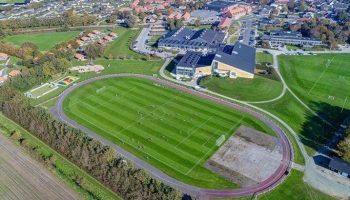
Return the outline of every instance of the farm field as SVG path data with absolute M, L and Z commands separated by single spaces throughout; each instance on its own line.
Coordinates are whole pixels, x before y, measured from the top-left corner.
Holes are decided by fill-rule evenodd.
M 245 114 L 191 95 L 155 84 L 151 81 L 133 78 L 112 78 L 95 82 L 84 86 L 72 92 L 64 101 L 64 112 L 72 119 L 101 135 L 148 162 L 170 175 L 189 184 L 209 188 L 234 188 L 239 186 L 228 181 L 203 167 L 203 163 L 219 148 L 215 142 L 224 135 L 228 139 L 240 125 L 245 125 L 266 133 L 273 135 L 272 131 L 261 122 Z
M 350 54 L 321 54 L 323 55 L 311 56 L 279 56 L 281 72 L 288 85 L 298 97 L 302 99 L 311 108 L 322 116 L 325 116 L 328 120 L 336 125 L 343 120 L 345 116 L 349 115 L 350 103 Z
M 0 134 L 0 184 L 0 191 L 1 199 L 36 199 L 40 200 L 51 199 L 77 199 L 79 196 L 72 191 L 49 172 L 32 159 L 13 144 L 4 136 Z
M 55 45 L 69 40 L 79 35 L 80 31 L 71 31 L 67 32 L 52 32 L 38 33 L 24 34 L 7 36 L 4 40 L 19 46 L 24 43 L 27 42 L 31 42 L 37 45 L 38 47 L 41 51 L 45 51 L 49 50 L 55 46 Z
M 283 87 L 280 81 L 269 79 L 261 76 L 255 75 L 254 79 L 237 78 L 237 79 L 224 78 L 212 76 L 208 76 L 201 80 L 200 85 L 208 88 L 209 90 L 217 92 L 224 95 L 244 101 L 260 101 L 269 100 L 278 97 L 282 92 Z
M 22 139 L 26 141 L 29 146 L 37 147 L 35 151 L 27 151 L 27 149 L 23 148 L 28 154 L 35 154 L 34 156 L 46 157 L 53 156 L 56 158 L 55 167 L 51 168 L 50 172 L 58 178 L 70 188 L 75 191 L 84 199 L 114 199 L 118 200 L 121 198 L 102 185 L 102 184 L 59 154 L 33 135 L 11 120 L 7 118 L 0 112 L 0 134 L 2 134 L 6 137 L 10 137 L 11 132 L 15 130 L 19 132 L 22 136 Z M 85 180 L 83 185 L 78 185 L 75 180 L 77 176 L 81 177 Z M 22 147 L 17 146 L 17 149 Z

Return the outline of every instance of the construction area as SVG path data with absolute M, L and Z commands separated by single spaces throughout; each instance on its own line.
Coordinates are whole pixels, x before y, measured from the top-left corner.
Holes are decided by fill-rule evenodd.
M 207 168 L 242 186 L 242 187 L 251 186 L 258 184 L 270 177 L 278 168 L 282 159 L 282 148 L 277 138 L 244 126 L 241 126 L 222 146 L 205 164 Z

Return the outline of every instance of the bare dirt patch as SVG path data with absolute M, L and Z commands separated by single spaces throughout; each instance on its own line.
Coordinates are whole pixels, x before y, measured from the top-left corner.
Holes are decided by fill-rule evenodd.
M 207 161 L 206 166 L 208 168 L 236 183 L 242 186 L 249 186 L 257 184 L 263 181 L 272 175 L 278 168 L 282 159 L 282 150 L 277 138 L 265 134 L 250 128 L 243 126 L 241 126 L 232 137 L 230 137 L 218 151 Z
M 39 200 L 56 199 L 67 200 L 80 199 L 79 196 L 72 191 L 38 163 L 20 150 L 5 137 L 0 134 L 0 199 L 8 199 L 15 200 L 32 199 Z

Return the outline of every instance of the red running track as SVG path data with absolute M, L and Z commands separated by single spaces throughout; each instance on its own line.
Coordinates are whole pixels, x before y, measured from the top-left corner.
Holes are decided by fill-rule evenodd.
M 137 166 L 147 171 L 154 177 L 159 179 L 172 186 L 181 190 L 185 193 L 195 195 L 200 198 L 234 198 L 256 194 L 269 190 L 278 184 L 282 179 L 290 167 L 292 156 L 292 149 L 288 139 L 283 130 L 273 121 L 262 114 L 248 107 L 213 96 L 177 84 L 169 81 L 150 76 L 138 74 L 110 74 L 89 79 L 72 86 L 63 92 L 60 96 L 55 107 L 52 112 L 57 118 L 71 125 L 88 133 L 88 135 L 103 142 L 104 143 L 118 149 L 116 150 L 128 159 L 133 161 Z M 110 78 L 116 78 L 118 77 L 134 77 L 147 79 L 172 88 L 195 95 L 239 111 L 247 113 L 262 121 L 274 131 L 278 136 L 278 138 L 282 147 L 282 160 L 280 165 L 270 177 L 257 185 L 236 189 L 216 189 L 218 190 L 200 188 L 188 185 L 185 183 L 180 182 L 158 170 L 152 166 L 146 163 L 142 160 L 125 151 L 120 147 L 103 138 L 82 126 L 71 120 L 64 114 L 62 107 L 64 98 L 71 92 L 79 87 L 95 81 Z

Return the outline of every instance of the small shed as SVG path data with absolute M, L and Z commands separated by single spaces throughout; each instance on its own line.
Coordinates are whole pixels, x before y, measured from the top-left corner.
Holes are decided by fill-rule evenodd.
M 335 157 L 333 157 L 329 164 L 329 169 L 336 172 L 341 175 L 346 177 L 350 178 L 350 164 L 343 160 L 339 158 Z

